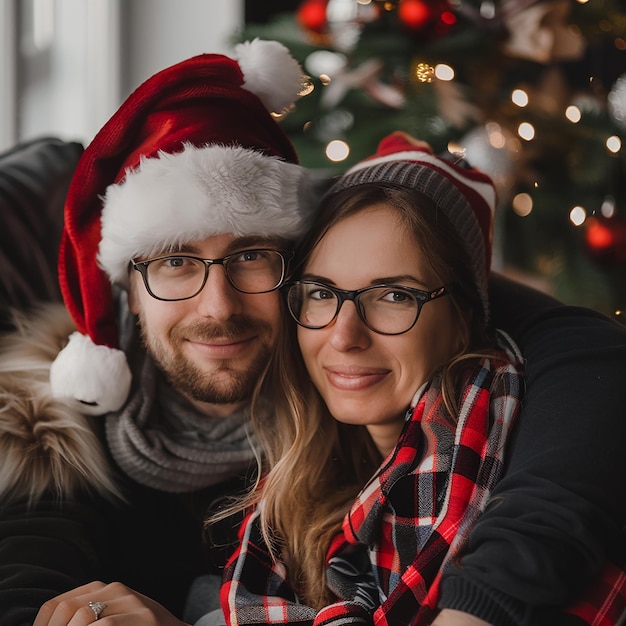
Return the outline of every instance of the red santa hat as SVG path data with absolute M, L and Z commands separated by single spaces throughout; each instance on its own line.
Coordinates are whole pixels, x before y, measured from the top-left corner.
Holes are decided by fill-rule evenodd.
M 389 183 L 417 190 L 431 199 L 435 205 L 447 218 L 460 235 L 472 265 L 472 270 L 487 320 L 489 311 L 487 281 L 491 261 L 494 215 L 496 204 L 496 191 L 493 181 L 484 173 L 465 164 L 456 163 L 435 155 L 429 145 L 398 130 L 382 139 L 375 154 L 365 159 L 347 171 L 331 188 L 330 194 L 347 188 L 370 183 Z
M 50 375 L 52 390 L 56 396 L 76 398 L 98 414 L 120 409 L 128 394 L 132 378 L 124 354 L 119 348 L 112 284 L 128 285 L 129 260 L 214 234 L 229 233 L 294 238 L 303 233 L 308 212 L 305 202 L 312 202 L 307 171 L 300 166 L 293 146 L 272 115 L 290 108 L 304 88 L 303 70 L 281 43 L 257 40 L 236 45 L 234 58 L 215 54 L 199 55 L 159 72 L 136 89 L 98 133 L 79 161 L 66 201 L 59 264 L 60 283 L 65 303 L 78 328 L 52 364 Z

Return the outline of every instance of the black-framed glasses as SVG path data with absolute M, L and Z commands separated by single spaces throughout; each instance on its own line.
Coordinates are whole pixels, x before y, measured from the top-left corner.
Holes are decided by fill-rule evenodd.
M 359 317 L 370 330 L 383 335 L 398 335 L 409 331 L 416 323 L 424 304 L 449 294 L 450 286 L 443 286 L 431 291 L 396 285 L 377 285 L 355 290 L 343 290 L 321 283 L 310 281 L 296 281 L 286 286 L 288 308 L 292 317 L 300 326 L 310 329 L 321 329 L 328 326 L 335 320 L 344 302 L 348 300 L 354 302 Z
M 146 290 L 155 299 L 166 301 L 178 301 L 192 298 L 199 294 L 205 286 L 211 266 L 219 264 L 223 267 L 229 282 L 236 291 L 248 294 L 258 294 L 270 292 L 279 288 L 284 281 L 289 261 L 294 253 L 290 251 L 260 248 L 240 251 L 218 259 L 207 259 L 185 254 L 171 254 L 140 261 L 131 261 L 133 268 L 141 273 Z

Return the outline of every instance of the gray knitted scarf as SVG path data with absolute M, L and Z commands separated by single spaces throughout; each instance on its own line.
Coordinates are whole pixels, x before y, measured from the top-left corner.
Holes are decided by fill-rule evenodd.
M 113 457 L 125 473 L 141 484 L 164 491 L 177 493 L 190 492 L 216 484 L 239 475 L 249 467 L 254 459 L 250 436 L 246 428 L 248 408 L 226 417 L 213 417 L 200 413 L 184 398 L 174 391 L 164 379 L 151 358 L 145 356 L 134 372 L 135 386 L 127 403 L 120 412 L 109 414 L 106 419 L 106 436 Z

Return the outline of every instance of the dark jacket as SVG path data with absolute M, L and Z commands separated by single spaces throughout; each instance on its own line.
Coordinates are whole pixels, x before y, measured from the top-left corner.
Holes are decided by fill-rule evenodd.
M 466 556 L 447 574 L 439 606 L 469 612 L 497 626 L 555 624 L 548 609 L 542 618 L 533 613 L 533 607 L 576 600 L 585 584 L 599 573 L 606 558 L 626 567 L 626 329 L 598 313 L 585 308 L 565 306 L 537 292 L 496 276 L 491 280 L 493 323 L 513 335 L 527 361 L 525 370 L 526 390 L 523 408 L 512 435 L 504 476 L 493 492 L 492 502 L 471 532 Z
M 117 503 L 83 493 L 60 501 L 51 495 L 30 508 L 21 500 L 0 509 L 0 625 L 5 626 L 31 626 L 39 607 L 46 600 L 76 586 L 95 580 L 120 581 L 148 596 L 156 599 L 174 614 L 181 617 L 186 595 L 193 578 L 212 570 L 222 557 L 209 549 L 203 538 L 203 519 L 208 506 L 224 492 L 232 492 L 239 486 L 236 482 L 214 489 L 188 495 L 170 494 L 147 488 L 127 479 L 120 484 L 129 503 Z
M 235 476 L 225 483 L 187 494 L 168 493 L 141 485 L 123 473 L 109 453 L 106 442 L 103 417 L 84 416 L 76 402 L 52 397 L 48 380 L 50 365 L 73 325 L 62 305 L 47 303 L 37 314 L 16 317 L 17 330 L 0 338 L 0 518 L 0 625 L 5 626 L 30 626 L 40 606 L 47 599 L 92 580 L 119 581 L 158 601 L 180 618 L 188 589 L 193 579 L 210 571 L 219 573 L 237 530 L 206 540 L 203 523 L 206 516 L 224 497 L 241 489 L 246 478 Z
M 52 305 L 62 301 L 55 271 L 62 227 L 64 198 L 76 164 L 83 151 L 81 144 L 44 136 L 20 143 L 0 156 L 0 330 L 12 331 L 12 308 L 25 311 L 43 304 L 50 313 L 42 336 L 34 341 L 39 350 L 28 358 L 41 361 L 35 370 L 23 374 L 39 391 L 40 404 L 29 402 L 29 393 L 19 392 L 24 404 L 16 414 L 6 407 L 6 396 L 0 402 L 0 626 L 30 626 L 42 602 L 60 593 L 90 580 L 121 581 L 158 600 L 180 616 L 190 580 L 222 561 L 221 548 L 208 548 L 203 536 L 203 519 L 210 504 L 241 486 L 239 481 L 187 495 L 164 493 L 142 486 L 121 473 L 109 458 L 101 431 L 103 417 L 89 421 L 73 408 L 45 422 L 42 415 L 50 414 L 50 403 L 40 385 L 47 381 L 46 361 L 51 360 L 72 327 L 68 315 Z M 8 383 L 9 389 L 25 382 L 13 379 Z M 40 442 L 49 444 L 38 447 L 33 436 L 35 429 Z M 117 489 L 126 499 L 113 496 L 110 489 Z M 73 461 L 66 461 L 69 453 L 75 454 Z M 7 343 L 0 339 L 0 351 Z M 29 418 L 19 419 L 20 412 Z

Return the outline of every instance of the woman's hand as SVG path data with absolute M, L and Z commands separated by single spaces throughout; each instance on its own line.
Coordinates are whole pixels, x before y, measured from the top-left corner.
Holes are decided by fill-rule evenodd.
M 491 624 L 472 615 L 460 611 L 449 609 L 444 609 L 441 612 L 433 622 L 431 626 L 491 626 Z
M 44 603 L 38 613 L 33 626 L 86 626 L 97 622 L 99 626 L 188 626 L 173 616 L 157 602 L 132 590 L 120 583 L 107 584 L 100 582 L 93 582 L 60 595 Z M 89 606 L 89 602 L 107 605 L 99 612 L 98 605 L 93 609 Z

